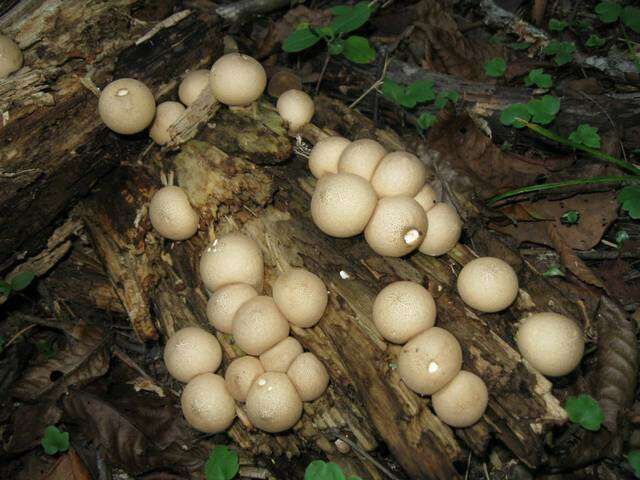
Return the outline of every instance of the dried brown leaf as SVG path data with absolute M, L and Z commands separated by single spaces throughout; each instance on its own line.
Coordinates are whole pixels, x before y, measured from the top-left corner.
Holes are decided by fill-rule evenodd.
M 43 476 L 41 480 L 91 480 L 91 476 L 87 469 L 78 455 L 72 448 L 68 453 L 61 456 L 49 472 Z
M 56 406 L 54 402 L 47 402 L 34 405 L 22 405 L 12 412 L 11 418 L 4 435 L 7 440 L 3 446 L 3 450 L 8 453 L 20 453 L 39 445 L 45 429 L 48 425 L 56 425 L 62 416 L 62 411 Z
M 605 288 L 602 282 L 592 271 L 576 254 L 571 247 L 562 236 L 555 224 L 548 224 L 547 232 L 555 250 L 557 251 L 564 266 L 583 282 L 602 288 Z

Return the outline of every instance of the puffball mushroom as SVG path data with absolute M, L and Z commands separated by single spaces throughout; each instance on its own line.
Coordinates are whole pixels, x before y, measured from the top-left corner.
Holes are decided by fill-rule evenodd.
M 436 256 L 443 255 L 453 248 L 458 243 L 462 230 L 462 222 L 456 210 L 450 205 L 446 203 L 437 203 L 435 206 L 427 211 L 428 230 L 424 240 L 420 246 L 419 251 L 427 255 Z
M 563 315 L 551 312 L 542 312 L 533 314 L 521 320 L 516 337 L 518 348 L 523 357 L 536 369 L 544 375 L 554 377 L 566 375 L 575 369 L 581 361 L 584 351 L 584 340 L 582 330 L 575 321 Z
M 313 401 L 320 397 L 327 387 L 329 382 L 329 376 L 325 367 L 319 359 L 312 352 L 305 352 L 298 356 L 293 362 L 287 371 L 287 375 L 292 382 L 303 401 Z
M 20 69 L 23 64 L 23 56 L 22 52 L 16 43 L 8 37 L 0 34 L 0 78 L 8 77 L 10 74 Z
M 215 291 L 210 297 L 207 306 L 207 317 L 210 323 L 218 331 L 229 334 L 232 332 L 232 321 L 238 309 L 247 301 L 254 297 L 258 296 L 258 292 L 251 285 L 239 283 L 224 286 Z
M 153 94 L 145 84 L 132 78 L 122 78 L 109 83 L 103 90 L 99 98 L 98 111 L 102 120 L 109 129 L 121 134 L 135 134 L 147 128 L 153 120 L 156 112 L 156 103 Z
M 329 173 L 338 173 L 338 163 L 341 155 L 347 146 L 352 142 L 342 136 L 329 136 L 317 142 L 314 146 L 309 155 L 308 166 L 312 174 L 318 179 Z
M 419 247 L 427 232 L 427 217 L 421 206 L 412 197 L 397 196 L 381 198 L 378 203 L 372 216 L 364 231 L 365 238 L 369 246 L 377 253 L 384 256 L 397 257 L 404 256 Z
M 185 107 L 179 102 L 168 101 L 159 104 L 156 109 L 156 113 L 154 121 L 149 131 L 150 136 L 158 145 L 165 145 L 171 141 L 171 137 L 169 131 L 169 127 L 174 124 L 179 117 L 186 111 Z
M 457 279 L 457 289 L 463 301 L 471 307 L 482 312 L 492 313 L 503 310 L 513 303 L 518 293 L 518 278 L 512 267 L 501 259 L 493 257 L 481 257 L 473 260 L 464 266 Z
M 236 408 L 235 401 L 226 388 L 224 379 L 220 376 L 212 373 L 206 373 L 197 376 L 190 381 L 183 390 L 181 398 L 182 411 L 188 423 L 197 430 L 207 433 L 219 433 L 230 427 L 236 417 Z
M 204 89 L 209 87 L 209 78 L 210 74 L 209 70 L 203 69 L 191 71 L 186 75 L 180 84 L 178 91 L 178 95 L 181 102 L 187 107 L 191 105 L 196 101 L 200 94 Z
M 301 90 L 291 89 L 280 95 L 277 102 L 277 109 L 280 116 L 288 125 L 291 132 L 295 133 L 310 121 L 314 114 L 315 108 L 313 100 L 308 94 Z
M 174 333 L 167 342 L 164 349 L 164 361 L 167 369 L 171 376 L 181 382 L 188 382 L 197 375 L 210 372 L 215 372 L 221 364 L 222 354 L 220 344 L 214 335 L 198 327 L 185 327 Z
M 398 344 L 403 344 L 418 334 L 434 326 L 436 318 L 436 304 L 430 292 L 422 286 L 417 283 L 409 281 L 398 281 L 388 285 L 378 293 L 374 301 L 372 318 L 377 329 L 386 340 Z
M 378 165 L 387 152 L 385 148 L 376 141 L 369 139 L 360 139 L 353 142 L 345 148 L 340 157 L 338 165 L 338 173 L 348 173 L 357 175 L 368 181 L 370 181 Z
M 162 237 L 177 241 L 181 240 L 185 240 L 193 236 L 197 232 L 199 216 L 191 206 L 187 194 L 182 188 L 175 186 L 165 186 L 157 191 L 152 198 L 149 207 L 149 215 L 152 226 Z
M 396 151 L 388 154 L 383 157 L 377 167 L 371 179 L 372 185 L 379 197 L 385 197 L 402 195 L 405 196 L 414 197 L 424 185 L 427 175 L 425 166 L 421 160 L 416 156 L 408 152 L 402 151 Z
M 451 381 L 460 371 L 462 363 L 462 352 L 460 344 L 454 336 L 446 330 L 438 327 L 433 327 L 417 335 L 404 345 L 398 357 L 398 373 L 409 388 L 419 394 L 430 395 L 438 391 Z
M 361 177 L 354 174 L 339 173 L 325 175 L 318 181 L 311 200 L 311 215 L 316 226 L 325 233 L 334 237 L 344 238 L 354 236 L 363 232 L 376 207 L 377 197 L 370 183 Z
M 248 55 L 237 53 L 229 53 L 219 58 L 213 65 L 210 72 L 210 84 L 214 97 L 222 103 L 231 106 L 241 106 L 250 104 L 259 98 L 265 89 L 267 81 L 265 70 L 259 62 Z
M 263 296 L 257 296 L 244 303 L 238 310 L 233 320 L 232 333 L 239 348 L 251 355 L 260 355 L 284 339 L 289 335 L 289 324 L 284 316 L 279 310 L 271 297 Z
M 259 246 L 253 239 L 238 233 L 229 233 L 218 238 L 205 250 L 200 261 L 200 272 L 203 283 L 209 291 L 214 292 L 219 288 L 232 283 L 243 283 L 253 286 L 259 293 L 262 289 L 264 268 L 262 254 Z
M 262 363 L 256 358 L 248 355 L 233 360 L 226 369 L 225 376 L 225 383 L 227 390 L 234 399 L 241 402 L 245 401 L 248 393 L 251 386 L 258 377 L 264 373 L 264 369 Z
M 303 268 L 292 268 L 278 277 L 272 288 L 272 296 L 278 308 L 291 323 L 299 327 L 308 328 L 316 324 L 322 316 L 326 308 L 328 300 L 327 288 L 324 283 L 318 276 Z
M 266 372 L 255 380 L 248 393 L 245 406 L 248 418 L 254 426 L 266 432 L 275 433 L 287 430 L 295 425 L 302 415 L 302 401 L 293 384 L 286 374 L 279 372 Z
M 437 195 L 435 191 L 429 184 L 425 184 L 422 188 L 414 198 L 423 208 L 427 212 L 435 206 L 437 202 Z
M 488 403 L 488 391 L 483 379 L 470 372 L 461 370 L 448 384 L 432 396 L 432 405 L 437 416 L 446 424 L 458 428 L 464 428 L 473 425 L 481 418 L 485 411 Z
M 299 355 L 303 353 L 303 346 L 294 338 L 290 336 L 281 341 L 271 348 L 260 355 L 260 361 L 266 371 L 273 371 L 285 373 L 291 364 Z

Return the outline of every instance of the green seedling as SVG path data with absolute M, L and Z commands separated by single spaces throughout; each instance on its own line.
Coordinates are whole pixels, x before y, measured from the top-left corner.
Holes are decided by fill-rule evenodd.
M 485 73 L 489 76 L 494 78 L 498 78 L 504 76 L 507 66 L 506 61 L 502 58 L 498 57 L 487 61 L 484 65 Z
M 619 20 L 627 27 L 631 29 L 636 33 L 640 33 L 640 8 L 632 6 L 623 7 L 618 3 L 607 1 L 600 2 L 596 7 L 595 11 L 601 21 L 605 23 L 613 23 Z
M 51 455 L 61 452 L 66 452 L 69 448 L 69 433 L 60 431 L 57 427 L 51 425 L 51 426 L 46 427 L 41 443 L 46 454 Z
M 559 66 L 565 65 L 573 60 L 573 55 L 576 50 L 575 44 L 573 42 L 557 41 L 552 41 L 543 49 L 543 53 L 554 57 L 554 62 Z
M 5 295 L 7 296 L 13 292 L 18 291 L 24 290 L 29 286 L 36 276 L 34 272 L 29 271 L 26 271 L 16 274 L 9 282 L 1 281 L 0 279 L 0 295 Z
M 615 239 L 616 244 L 620 247 L 630 238 L 629 233 L 625 230 L 618 230 L 620 231 L 616 232 Z
M 417 118 L 417 123 L 418 127 L 422 130 L 426 130 L 428 129 L 437 123 L 437 117 L 429 112 L 424 112 Z
M 554 18 L 549 21 L 549 30 L 556 32 L 560 32 L 564 30 L 569 26 L 568 22 L 561 20 L 559 20 Z
M 321 460 L 313 460 L 308 466 L 305 472 L 304 480 L 361 480 L 360 477 L 352 476 L 347 477 L 339 466 L 332 462 L 325 462 Z
M 622 210 L 627 211 L 632 219 L 640 219 L 640 185 L 629 185 L 620 190 L 618 194 L 617 199 L 621 206 Z
M 640 451 L 636 450 L 631 450 L 627 456 L 627 460 L 633 471 L 636 478 L 640 478 Z
M 206 480 L 230 480 L 236 477 L 239 470 L 239 462 L 237 453 L 228 449 L 228 447 L 223 445 L 219 445 L 214 447 L 205 464 L 205 474 Z
M 578 211 L 573 210 L 569 210 L 562 215 L 560 220 L 562 224 L 567 225 L 573 225 L 578 223 L 581 215 Z
M 569 140 L 577 144 L 586 146 L 591 148 L 598 149 L 601 147 L 601 139 L 598 133 L 597 134 L 598 129 L 587 124 L 580 124 L 576 130 L 572 132 L 569 136 Z
M 606 42 L 606 39 L 600 37 L 596 34 L 591 34 L 585 44 L 587 47 L 592 48 L 598 48 L 604 46 Z
M 565 402 L 564 407 L 568 414 L 571 422 L 579 425 L 589 431 L 598 431 L 601 427 L 604 418 L 604 414 L 598 402 L 592 396 L 585 394 L 581 394 L 577 396 L 569 396 Z
M 556 265 L 551 265 L 543 274 L 544 277 L 562 277 L 564 276 L 564 272 Z
M 545 74 L 543 69 L 532 69 L 529 73 L 525 78 L 524 82 L 527 87 L 535 85 L 539 88 L 545 89 L 549 89 L 553 85 L 553 81 L 551 75 Z

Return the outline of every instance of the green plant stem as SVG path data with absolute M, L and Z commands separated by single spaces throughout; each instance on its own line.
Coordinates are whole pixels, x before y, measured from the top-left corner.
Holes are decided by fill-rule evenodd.
M 549 139 L 570 147 L 576 149 L 586 152 L 595 157 L 607 162 L 615 165 L 636 175 L 640 175 L 640 168 L 637 167 L 629 162 L 622 160 L 598 150 L 582 145 L 573 142 L 560 136 L 549 130 L 536 124 L 525 122 L 521 120 L 524 125 L 531 130 Z M 603 184 L 607 182 L 599 182 Z
M 527 193 L 564 188 L 564 187 L 584 185 L 606 184 L 629 183 L 640 183 L 640 176 L 624 175 L 626 176 L 606 176 L 581 179 L 576 179 L 529 186 L 518 188 L 495 196 L 489 199 L 487 203 L 491 206 L 500 201 L 508 198 Z

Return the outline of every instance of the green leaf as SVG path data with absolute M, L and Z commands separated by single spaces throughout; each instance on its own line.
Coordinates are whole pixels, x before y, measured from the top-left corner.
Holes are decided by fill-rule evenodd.
M 422 103 L 432 101 L 434 100 L 436 96 L 434 90 L 434 82 L 431 80 L 419 80 L 408 85 L 405 90 L 405 94 L 410 97 L 414 99 L 418 103 Z
M 36 347 L 41 355 L 42 354 L 45 360 L 50 360 L 55 354 L 57 349 L 54 344 L 46 340 L 40 340 L 35 343 Z
M 375 60 L 376 54 L 375 50 L 371 46 L 367 38 L 360 36 L 355 36 L 355 35 L 347 38 L 344 42 L 344 46 L 343 55 L 348 59 L 356 63 L 363 64 L 369 63 Z
M 583 32 L 587 31 L 591 29 L 591 23 L 589 20 L 583 19 L 578 19 L 574 21 L 574 26 L 578 29 Z
M 334 16 L 339 16 L 347 14 L 351 11 L 352 7 L 348 5 L 339 5 L 331 8 L 330 11 Z
M 543 274 L 544 277 L 560 277 L 564 276 L 564 272 L 556 265 L 551 265 Z
M 595 34 L 591 34 L 585 44 L 588 47 L 593 48 L 597 48 L 601 47 L 606 43 L 606 39 L 602 38 Z
M 455 91 L 447 91 L 446 93 L 449 100 L 453 103 L 457 103 L 460 98 L 460 96 L 459 92 Z
M 615 240 L 618 245 L 619 246 L 620 246 L 630 238 L 629 233 L 625 230 L 619 230 L 616 234 L 615 236 Z
M 640 478 L 640 451 L 636 450 L 633 450 L 628 453 L 627 458 L 629 464 L 633 470 L 636 478 Z
M 636 185 L 631 185 L 625 187 L 619 191 L 617 199 L 623 210 L 627 211 L 632 219 L 640 219 L 640 186 Z
M 484 66 L 485 72 L 488 76 L 496 78 L 501 77 L 505 74 L 507 66 L 505 61 L 503 58 L 497 57 L 485 63 Z
M 344 47 L 345 43 L 342 39 L 338 39 L 334 41 L 333 41 L 328 44 L 328 51 L 330 55 L 338 55 L 344 51 Z
M 0 295 L 4 295 L 7 296 L 11 293 L 12 289 L 12 288 L 11 284 L 0 280 Z
M 285 52 L 292 53 L 302 51 L 314 45 L 320 41 L 321 37 L 312 31 L 308 26 L 304 27 L 294 31 L 291 35 L 284 40 L 282 47 Z
M 584 428 L 591 431 L 598 431 L 604 419 L 604 414 L 598 402 L 592 397 L 586 394 L 581 394 L 578 396 L 569 396 L 566 401 L 564 407 L 568 414 L 571 422 L 578 424 Z
M 514 43 L 509 43 L 507 46 L 512 49 L 518 51 L 523 51 L 529 49 L 530 46 L 531 48 L 532 43 L 530 42 L 516 42 Z
M 336 36 L 335 32 L 333 30 L 330 26 L 323 26 L 319 27 L 316 27 L 311 29 L 313 34 L 314 33 L 324 39 L 328 42 L 331 42 Z
M 576 130 L 572 132 L 569 136 L 569 140 L 575 143 L 596 149 L 599 149 L 601 145 L 601 139 L 598 133 L 597 134 L 598 128 L 585 124 L 580 124 Z
M 640 33 L 640 8 L 631 6 L 626 6 L 622 11 L 621 18 L 625 26 L 630 27 L 635 33 Z
M 555 31 L 559 32 L 564 30 L 568 26 L 568 22 L 556 19 L 551 19 L 549 22 L 549 28 L 551 31 Z
M 622 8 L 618 3 L 607 1 L 603 1 L 596 6 L 595 11 L 601 21 L 605 23 L 612 23 L 616 21 L 620 16 Z
M 539 88 L 549 89 L 553 85 L 553 81 L 551 75 L 545 74 L 543 69 L 535 69 L 531 70 L 525 79 L 525 85 L 528 86 L 535 85 Z
M 567 42 L 551 41 L 543 51 L 544 54 L 550 55 L 554 55 L 554 60 L 556 64 L 560 66 L 570 62 L 573 58 L 573 54 L 576 49 L 574 42 Z
M 54 455 L 59 452 L 66 452 L 69 448 L 69 432 L 61 432 L 56 426 L 48 426 L 45 430 L 44 435 L 41 441 L 41 445 L 42 445 L 46 454 L 50 455 Z
M 524 124 L 517 119 L 520 119 L 526 122 L 530 121 L 531 115 L 528 109 L 526 104 L 517 103 L 509 106 L 501 112 L 500 119 L 501 123 L 508 126 L 513 126 L 516 128 L 523 128 Z
M 28 271 L 23 272 L 19 273 L 12 278 L 10 282 L 12 290 L 19 291 L 23 290 L 29 286 L 36 276 L 34 272 Z
M 308 466 L 305 472 L 304 480 L 347 480 L 341 468 L 336 464 L 332 462 L 325 462 L 321 460 L 313 460 Z
M 0 336 L 0 352 L 1 354 L 5 347 L 6 339 L 4 336 Z
M 218 445 L 214 447 L 205 464 L 205 474 L 206 480 L 231 480 L 237 475 L 239 468 L 238 455 L 236 452 L 229 450 L 225 445 Z
M 418 117 L 417 122 L 418 126 L 421 130 L 425 130 L 433 126 L 437 121 L 437 117 L 429 112 L 424 112 Z
M 348 11 L 344 10 L 344 12 L 336 16 L 332 21 L 330 25 L 336 35 L 342 33 L 347 33 L 358 29 L 368 21 L 373 10 L 369 6 L 368 2 L 360 2 L 353 7 Z
M 393 80 L 389 78 L 385 78 L 382 85 L 381 90 L 383 96 L 388 100 L 399 105 L 401 104 L 401 100 L 404 95 L 404 87 L 399 84 Z
M 581 215 L 578 211 L 574 210 L 569 210 L 562 215 L 560 220 L 562 224 L 569 225 L 573 225 L 578 223 Z
M 499 35 L 495 34 L 489 38 L 489 43 L 493 45 L 501 44 L 504 42 L 505 38 Z
M 531 116 L 532 121 L 541 125 L 545 125 L 552 122 L 560 108 L 560 101 L 558 98 L 551 95 L 546 95 L 539 99 L 533 99 L 527 104 L 527 108 Z

